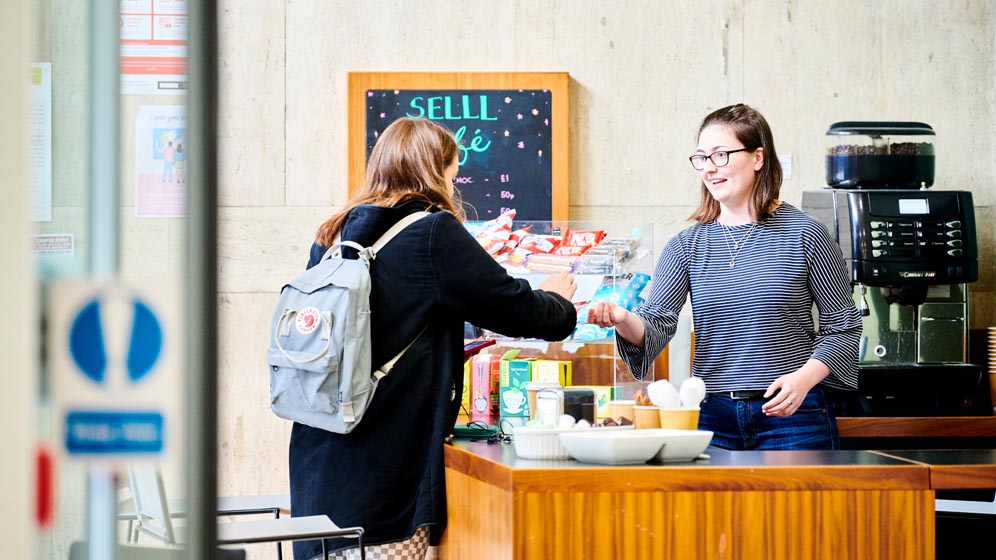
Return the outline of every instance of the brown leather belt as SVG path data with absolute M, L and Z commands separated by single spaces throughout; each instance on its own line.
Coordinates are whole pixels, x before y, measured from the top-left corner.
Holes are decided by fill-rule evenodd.
M 709 393 L 709 395 L 736 400 L 763 400 L 764 398 L 765 390 L 745 390 L 741 391 L 726 391 Z

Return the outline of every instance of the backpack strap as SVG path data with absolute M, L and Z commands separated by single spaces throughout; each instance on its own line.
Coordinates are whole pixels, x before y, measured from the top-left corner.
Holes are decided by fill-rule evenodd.
M 410 214 L 400 220 L 395 224 L 376 241 L 371 247 L 364 249 L 359 252 L 359 258 L 368 264 L 376 258 L 376 254 L 399 233 L 411 224 L 420 219 L 430 215 L 430 213 L 425 211 L 418 211 Z
M 341 241 L 339 235 L 336 235 L 333 245 L 328 249 L 322 259 L 323 260 L 339 255 L 342 246 L 347 246 L 357 250 L 359 258 L 368 266 L 376 257 L 376 253 L 380 250 L 388 243 L 399 233 L 414 222 L 431 214 L 425 211 L 418 211 L 410 214 L 400 220 L 396 223 L 388 230 L 370 247 L 364 247 L 357 243 L 350 241 Z
M 393 368 L 395 364 L 405 353 L 421 336 L 424 333 L 428 326 L 427 324 L 414 339 L 393 358 L 377 370 L 373 372 L 373 376 L 377 381 L 388 375 Z
M 421 211 L 410 214 L 398 222 L 380 237 L 371 247 L 360 252 L 360 258 L 368 263 L 376 258 L 376 253 L 395 237 L 398 233 L 414 222 L 429 215 L 429 212 Z M 421 336 L 426 331 L 427 325 L 411 342 L 394 357 L 373 373 L 374 378 L 379 380 L 386 376 L 393 368 L 395 364 L 405 353 Z

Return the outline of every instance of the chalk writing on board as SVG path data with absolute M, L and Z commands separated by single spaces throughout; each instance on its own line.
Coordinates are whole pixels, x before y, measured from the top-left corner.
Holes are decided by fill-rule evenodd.
M 405 116 L 430 119 L 452 130 L 458 143 L 460 170 L 455 182 L 465 206 L 468 220 L 491 220 L 509 208 L 515 208 L 519 220 L 550 220 L 552 215 L 551 128 L 551 92 L 547 90 L 367 90 L 366 95 L 366 140 L 367 156 L 381 133 L 392 121 Z

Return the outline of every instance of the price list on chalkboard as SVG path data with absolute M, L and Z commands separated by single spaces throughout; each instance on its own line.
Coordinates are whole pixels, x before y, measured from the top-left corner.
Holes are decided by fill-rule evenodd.
M 458 144 L 460 170 L 455 181 L 470 221 L 484 221 L 493 219 L 509 208 L 516 209 L 516 220 L 550 220 L 552 216 L 551 139 L 551 91 L 545 90 L 371 90 L 366 91 L 366 148 L 368 157 L 380 134 L 394 120 L 403 117 L 427 118 L 444 126 L 453 132 Z

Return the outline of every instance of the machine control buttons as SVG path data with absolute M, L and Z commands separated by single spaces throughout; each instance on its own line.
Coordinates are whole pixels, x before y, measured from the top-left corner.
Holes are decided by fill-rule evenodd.
M 961 228 L 962 226 L 962 222 L 960 221 L 954 220 L 956 221 L 949 221 L 944 224 L 946 227 L 953 228 Z
M 945 233 L 949 237 L 955 238 L 959 238 L 962 236 L 962 232 L 963 231 L 955 229 L 957 230 L 952 230 Z
M 962 240 L 960 239 L 953 239 L 951 240 L 946 242 L 947 245 L 951 247 L 962 247 Z
M 869 224 L 872 229 L 883 229 L 887 227 L 887 226 L 886 222 L 878 221 L 871 221 Z
M 959 257 L 963 255 L 963 250 L 961 249 L 951 249 L 947 251 L 948 255 L 956 257 Z
M 875 355 L 880 358 L 885 356 L 887 354 L 887 350 L 885 346 L 881 345 L 876 345 L 873 351 Z
M 875 239 L 888 236 L 888 232 L 880 231 L 872 231 L 871 234 L 872 238 Z
M 915 222 L 893 222 L 890 227 L 912 229 L 916 226 Z
M 890 255 L 888 250 L 878 249 L 873 249 L 872 252 L 872 256 L 875 257 L 881 257 Z
M 886 241 L 878 240 L 872 240 L 871 244 L 873 248 L 878 248 L 886 245 L 887 243 Z
M 917 221 L 916 223 L 918 228 L 944 228 L 944 222 L 936 221 Z

